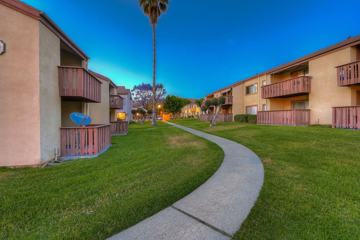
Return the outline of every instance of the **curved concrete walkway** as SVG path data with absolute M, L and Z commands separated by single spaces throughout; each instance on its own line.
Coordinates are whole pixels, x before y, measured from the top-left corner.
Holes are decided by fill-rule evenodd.
M 128 229 L 109 239 L 113 240 L 228 240 L 238 231 L 241 225 L 248 215 L 256 200 L 262 187 L 264 176 L 263 166 L 261 160 L 249 149 L 239 144 L 229 140 L 175 124 L 169 123 L 174 126 L 215 143 L 223 149 L 225 156 L 223 163 L 217 172 L 205 183 L 186 197 L 180 200 L 173 205 Z

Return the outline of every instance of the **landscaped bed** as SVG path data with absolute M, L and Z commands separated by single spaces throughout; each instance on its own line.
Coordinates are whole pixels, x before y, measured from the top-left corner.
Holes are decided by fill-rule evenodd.
M 131 125 L 128 136 L 113 138 L 113 145 L 111 149 L 99 157 L 94 159 L 73 161 L 54 167 L 39 169 L 0 169 L 0 239 L 104 239 L 156 213 L 191 192 L 209 178 L 219 167 L 223 158 L 223 151 L 213 144 L 170 126 L 161 124 L 155 128 L 148 125 Z
M 260 196 L 250 215 L 234 239 L 359 239 L 360 232 L 360 131 L 333 129 L 325 127 L 296 127 L 274 126 L 261 126 L 236 123 L 222 123 L 213 128 L 209 128 L 209 123 L 192 120 L 178 120 L 177 123 L 236 141 L 248 147 L 257 153 L 262 159 L 265 169 L 265 182 Z

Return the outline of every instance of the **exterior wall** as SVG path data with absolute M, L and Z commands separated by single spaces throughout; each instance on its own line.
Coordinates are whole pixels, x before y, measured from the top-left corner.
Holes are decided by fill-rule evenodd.
M 65 50 L 61 50 L 61 65 L 64 66 L 76 66 L 81 67 L 83 63 L 83 60 L 79 57 Z
M 233 88 L 233 102 L 232 111 L 234 115 L 244 114 L 245 112 L 244 99 L 245 93 L 244 84 L 241 84 L 234 87 Z
M 92 120 L 92 124 L 110 124 L 110 117 L 109 113 L 110 105 L 110 97 L 109 90 L 110 86 L 108 81 L 105 81 L 100 79 L 102 83 L 101 88 L 101 103 L 88 103 L 89 107 L 89 115 L 91 116 Z
M 0 166 L 21 166 L 38 165 L 40 162 L 40 121 L 39 76 L 39 22 L 29 17 L 0 4 L 0 37 L 7 45 L 7 52 L 0 56 L 0 104 L 1 108 L 0 121 Z
M 320 57 L 309 62 L 309 74 L 312 78 L 311 87 L 311 92 L 309 96 L 309 107 L 311 110 L 311 124 L 332 124 L 332 107 L 343 106 L 349 106 L 352 104 L 351 99 L 351 87 L 338 87 L 337 82 L 337 71 L 335 67 L 340 65 L 349 63 L 356 59 L 350 47 L 342 50 Z
M 261 89 L 262 83 L 265 79 L 266 81 L 266 76 L 264 74 L 263 76 L 257 77 L 244 83 L 244 107 L 243 112 L 246 113 L 246 107 L 254 106 L 258 106 L 258 111 L 260 111 L 262 110 L 262 106 L 263 104 L 267 104 L 267 101 L 261 97 Z M 249 86 L 254 85 L 252 84 L 257 84 L 257 93 L 253 94 L 246 94 L 246 87 Z
M 61 127 L 76 127 L 76 126 L 70 119 L 70 117 L 69 117 L 72 112 L 76 112 L 85 113 L 83 109 L 84 109 L 83 105 L 85 104 L 81 102 L 62 101 L 61 104 Z
M 307 95 L 301 95 L 303 96 L 299 96 L 284 98 L 277 98 L 269 100 L 270 110 L 289 110 L 293 109 L 293 103 L 297 101 L 307 101 L 309 100 L 309 96 Z
M 58 70 L 58 66 L 60 65 L 60 39 L 53 34 L 47 27 L 40 23 L 40 134 L 41 156 L 41 161 L 45 162 L 54 159 L 55 155 L 55 149 L 60 149 L 60 138 L 61 116 L 61 99 L 59 95 Z

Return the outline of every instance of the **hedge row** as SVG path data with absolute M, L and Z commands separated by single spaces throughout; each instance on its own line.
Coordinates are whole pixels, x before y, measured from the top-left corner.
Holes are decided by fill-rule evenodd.
M 257 122 L 257 116 L 255 115 L 245 114 L 241 114 L 239 115 L 235 115 L 234 119 L 236 123 L 237 122 L 248 123 L 256 124 Z

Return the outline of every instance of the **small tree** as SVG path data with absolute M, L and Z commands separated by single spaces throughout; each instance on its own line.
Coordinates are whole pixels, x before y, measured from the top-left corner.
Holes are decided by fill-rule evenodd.
M 203 112 L 204 110 L 207 111 L 210 107 L 214 107 L 214 113 L 212 118 L 210 121 L 210 127 L 212 127 L 216 125 L 216 120 L 220 111 L 222 106 L 224 105 L 226 101 L 225 97 L 222 96 L 218 98 L 214 98 L 206 100 L 205 103 L 202 108 Z

